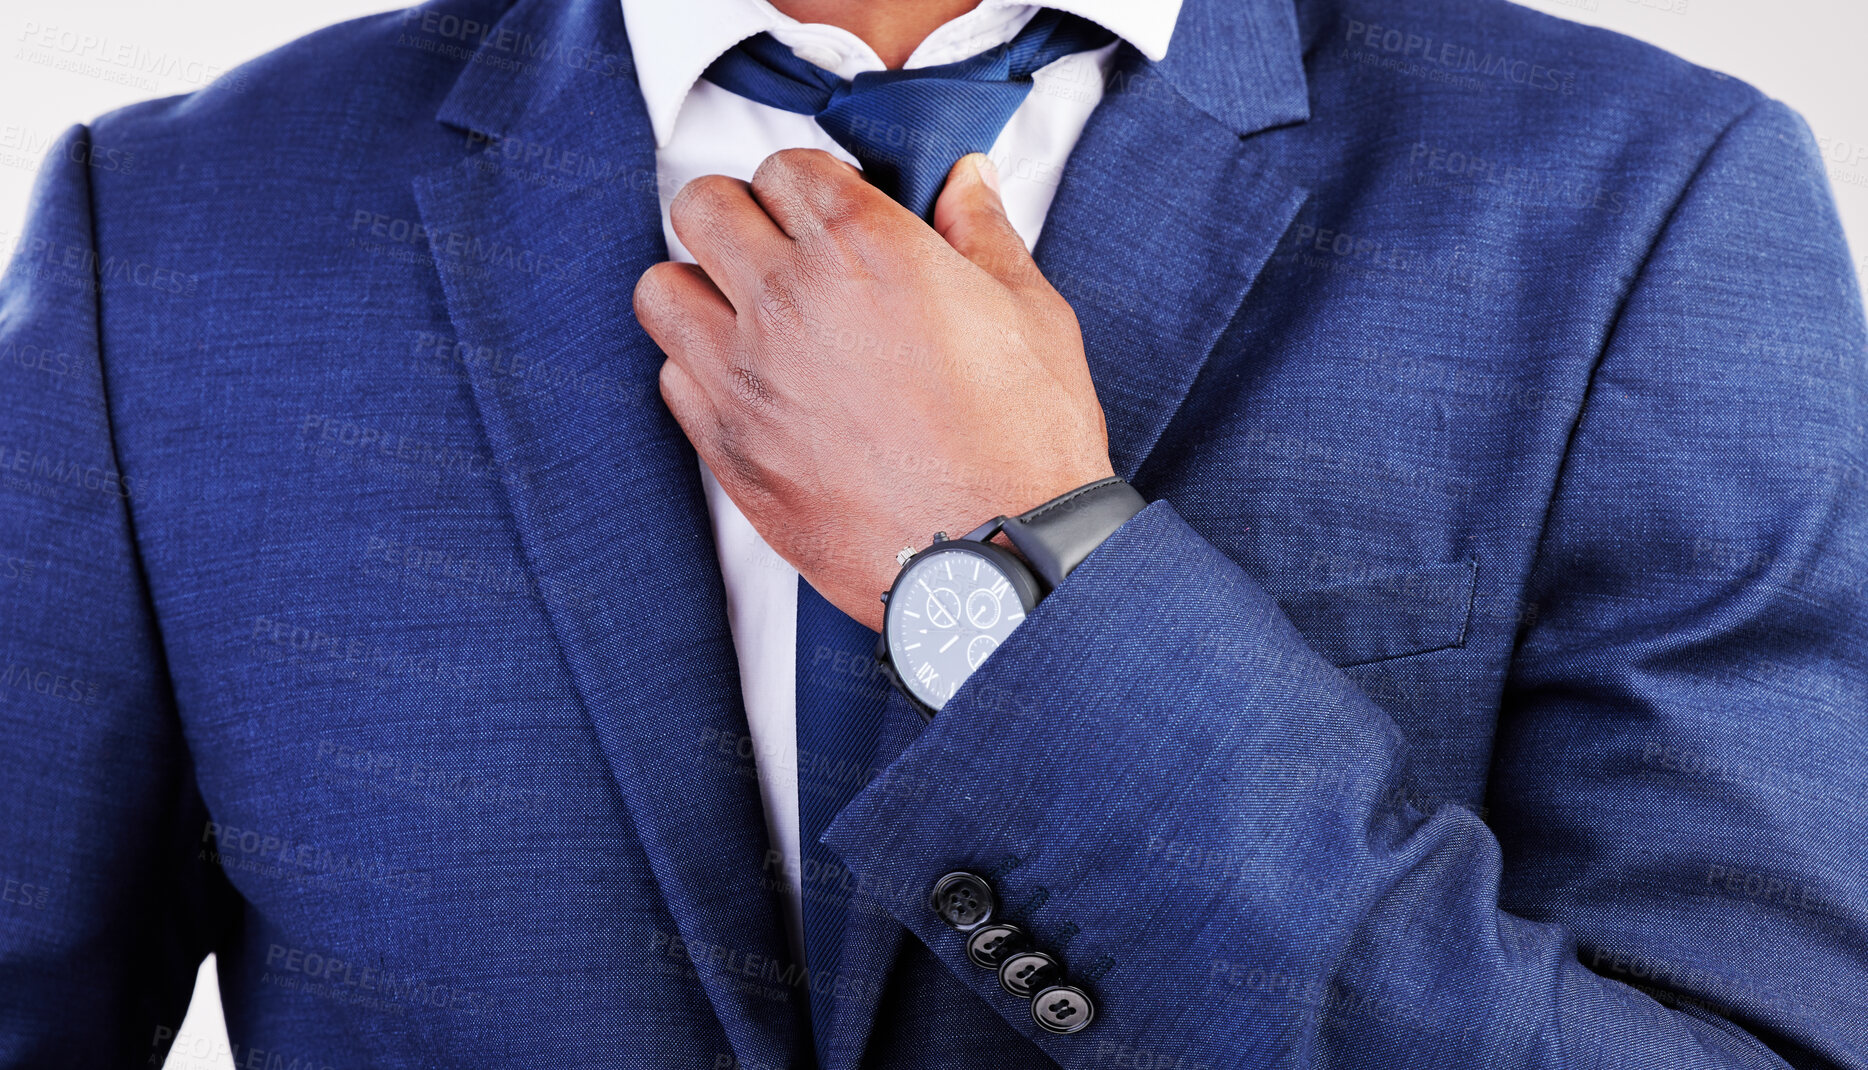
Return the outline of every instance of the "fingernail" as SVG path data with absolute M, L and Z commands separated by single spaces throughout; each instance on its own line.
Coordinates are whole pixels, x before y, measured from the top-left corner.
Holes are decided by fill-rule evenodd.
M 984 154 L 975 154 L 975 168 L 981 182 L 995 193 L 999 193 L 1001 188 L 999 173 L 989 157 Z

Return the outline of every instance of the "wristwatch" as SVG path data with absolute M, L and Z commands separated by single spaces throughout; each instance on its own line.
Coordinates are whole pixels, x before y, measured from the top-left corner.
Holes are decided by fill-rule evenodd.
M 908 549 L 898 559 L 904 566 L 886 595 L 884 623 L 875 658 L 926 719 L 933 716 L 1048 592 L 1056 588 L 1073 569 L 1147 503 L 1124 479 L 1111 477 L 1088 484 L 1015 517 L 999 516 L 957 540 L 936 532 L 932 545 L 917 553 Z M 1018 551 L 1017 555 L 989 542 L 1001 531 Z

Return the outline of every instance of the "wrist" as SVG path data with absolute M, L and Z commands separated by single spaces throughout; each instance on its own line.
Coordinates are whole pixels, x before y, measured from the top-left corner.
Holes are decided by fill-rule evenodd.
M 939 533 L 928 550 L 910 554 L 883 601 L 886 610 L 877 648 L 877 660 L 923 714 L 931 717 L 1034 607 L 1105 540 L 1145 507 L 1145 501 L 1126 481 L 1110 476 L 1076 487 L 1016 517 L 999 516 L 956 540 Z M 1022 557 L 990 544 L 992 539 L 1003 532 Z

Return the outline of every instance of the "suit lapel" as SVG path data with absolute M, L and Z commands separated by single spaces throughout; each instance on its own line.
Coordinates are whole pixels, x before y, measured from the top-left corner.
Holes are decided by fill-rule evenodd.
M 416 180 L 415 191 L 458 340 L 476 359 L 463 361 L 550 622 L 685 949 L 740 1064 L 777 1067 L 793 1062 L 799 1000 L 765 863 L 767 841 L 752 763 L 721 582 L 695 455 L 659 398 L 657 375 L 663 356 L 632 318 L 631 293 L 641 272 L 664 257 L 653 138 L 635 82 L 616 0 L 522 0 L 485 39 L 524 42 L 538 58 L 528 64 L 469 62 L 441 111 L 441 120 L 468 131 L 463 161 Z M 640 955 L 668 954 L 669 936 L 644 931 Z M 573 152 L 582 164 L 541 177 L 539 159 L 563 161 Z M 614 65 L 608 78 L 592 57 Z M 486 149 L 501 140 L 518 152 Z
M 1182 7 L 1170 56 L 1157 65 L 1126 46 L 1120 51 L 1102 100 L 1072 154 L 1034 255 L 1046 276 L 1071 303 L 1079 318 L 1094 382 L 1105 412 L 1115 471 L 1131 479 L 1145 461 L 1307 194 L 1277 175 L 1249 134 L 1308 118 L 1308 108 L 1295 19 L 1289 0 L 1190 0 Z M 839 1002 L 828 1070 L 853 1070 L 865 1050 L 883 987 L 907 932 L 884 906 L 857 888 L 840 966 L 848 993 Z M 892 702 L 882 757 L 892 760 L 923 727 L 905 702 Z
M 1199 62 L 1215 45 L 1207 9 L 1225 3 L 1245 10 L 1274 7 L 1256 0 L 1215 0 L 1184 7 L 1169 60 L 1153 65 L 1128 48 L 1118 60 L 1104 97 L 1073 153 L 1035 251 L 1038 265 L 1078 313 L 1092 376 L 1107 419 L 1112 461 L 1117 474 L 1132 479 L 1152 449 L 1307 194 L 1271 170 L 1266 148 L 1241 134 L 1308 115 L 1301 92 L 1280 111 L 1268 104 L 1236 119 L 1260 125 L 1240 127 L 1208 113 L 1201 105 L 1208 63 Z M 1236 112 L 1237 100 L 1216 101 L 1215 111 Z M 1295 26 L 1291 27 L 1291 63 L 1296 63 Z

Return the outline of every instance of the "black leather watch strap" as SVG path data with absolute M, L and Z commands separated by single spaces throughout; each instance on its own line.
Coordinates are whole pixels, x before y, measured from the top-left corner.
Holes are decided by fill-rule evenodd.
M 1047 589 L 1055 588 L 1075 568 L 1123 524 L 1146 507 L 1146 502 L 1132 486 L 1119 477 L 1111 477 L 1083 486 L 1016 517 L 1006 518 L 1002 530 L 1014 547 L 1024 556 Z

